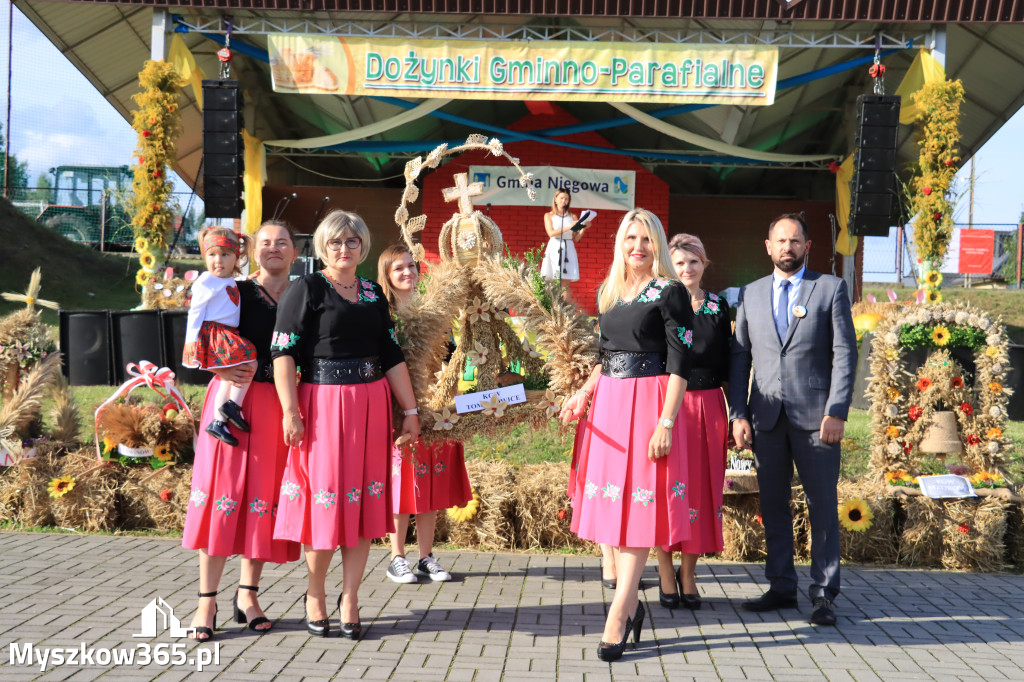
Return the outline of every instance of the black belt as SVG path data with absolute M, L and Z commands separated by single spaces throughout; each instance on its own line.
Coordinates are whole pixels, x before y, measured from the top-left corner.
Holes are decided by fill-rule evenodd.
M 661 375 L 666 374 L 666 354 L 656 353 L 613 351 L 601 351 L 602 374 L 614 378 L 636 378 Z
M 384 377 L 379 357 L 374 357 L 346 360 L 338 360 L 318 358 L 313 359 L 309 368 L 303 368 L 301 381 L 312 384 L 337 385 L 368 383 L 379 380 Z
M 274 372 L 272 359 L 258 359 L 258 363 L 252 381 L 266 383 L 274 383 Z
M 708 390 L 721 388 L 722 381 L 715 371 L 709 369 L 693 368 L 690 373 L 690 377 L 687 384 L 687 390 Z

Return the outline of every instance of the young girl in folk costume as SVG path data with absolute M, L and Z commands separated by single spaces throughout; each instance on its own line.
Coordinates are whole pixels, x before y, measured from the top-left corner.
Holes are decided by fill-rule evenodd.
M 237 330 L 240 318 L 239 293 L 234 277 L 241 274 L 240 266 L 246 261 L 243 255 L 248 249 L 248 238 L 221 226 L 201 230 L 199 237 L 200 247 L 208 270 L 198 277 L 191 287 L 191 298 L 182 363 L 185 367 L 206 369 L 223 368 L 256 362 L 256 351 L 252 343 L 240 336 Z M 212 436 L 232 446 L 238 446 L 238 440 L 231 432 L 226 422 L 245 432 L 251 429 L 241 413 L 241 405 L 249 384 L 237 386 L 229 382 L 221 382 L 216 397 L 216 411 L 224 420 L 214 419 L 204 430 Z

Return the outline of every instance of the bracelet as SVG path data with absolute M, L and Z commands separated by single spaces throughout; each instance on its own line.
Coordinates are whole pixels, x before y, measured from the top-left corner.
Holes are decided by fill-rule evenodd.
M 409 416 L 418 415 L 418 408 L 414 407 L 403 412 L 405 416 Z

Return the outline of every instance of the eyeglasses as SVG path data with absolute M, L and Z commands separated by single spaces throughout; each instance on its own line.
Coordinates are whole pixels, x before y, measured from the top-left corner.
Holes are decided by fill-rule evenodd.
M 354 251 L 360 248 L 362 243 L 360 238 L 356 237 L 352 237 L 344 240 L 329 240 L 326 245 L 329 250 L 334 251 L 340 251 L 343 245 L 350 250 Z

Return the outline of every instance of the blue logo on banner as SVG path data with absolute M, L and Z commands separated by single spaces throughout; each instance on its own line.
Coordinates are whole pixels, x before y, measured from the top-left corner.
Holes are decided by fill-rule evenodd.
M 480 182 L 485 189 L 490 187 L 490 173 L 476 172 L 473 177 L 473 182 Z
M 615 192 L 623 194 L 628 194 L 629 188 L 628 184 L 621 177 L 617 176 L 614 179 Z

